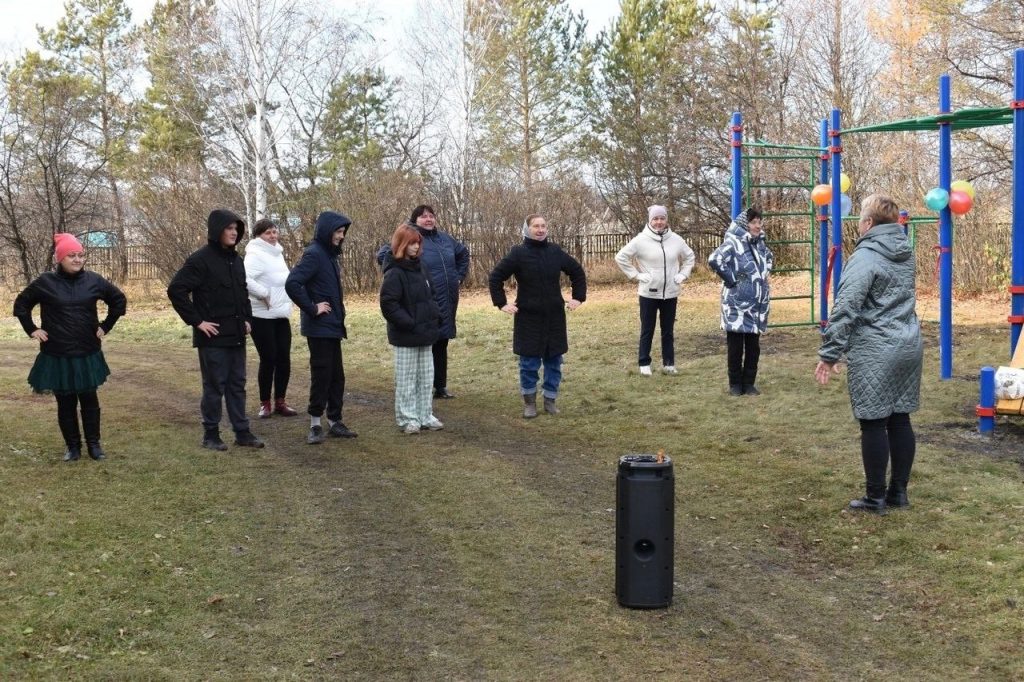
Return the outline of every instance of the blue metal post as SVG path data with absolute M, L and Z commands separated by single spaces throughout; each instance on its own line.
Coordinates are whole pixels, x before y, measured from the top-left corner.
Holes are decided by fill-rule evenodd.
M 1013 191 L 1012 218 L 1011 311 L 1012 319 L 1010 333 L 1011 346 L 1010 351 L 1012 357 L 1022 330 L 1021 320 L 1024 315 L 1024 109 L 1019 108 L 1024 100 L 1024 49 L 1018 48 L 1014 54 L 1014 96 L 1013 127 L 1012 185 Z
M 952 378 L 952 282 L 953 278 L 952 261 L 952 213 L 948 206 L 940 212 L 939 255 L 940 317 L 940 378 L 945 380 Z M 950 122 L 941 122 L 939 126 L 939 186 L 949 193 L 952 180 L 951 157 L 951 140 L 952 126 Z M 939 78 L 939 114 L 951 112 L 951 80 L 947 73 Z
M 818 209 L 819 223 L 819 290 L 820 312 L 819 319 L 823 328 L 828 321 L 828 308 L 827 297 L 829 284 L 826 278 L 829 247 L 828 222 L 828 206 L 822 206 Z M 820 183 L 827 183 L 829 175 L 828 152 L 829 141 L 828 130 L 828 119 L 822 119 L 820 123 L 820 144 L 822 148 L 820 166 Z
M 742 117 L 740 112 L 734 112 L 732 116 L 731 128 L 732 176 L 731 218 L 735 218 L 743 210 L 742 181 Z
M 995 422 L 993 410 L 995 405 L 995 378 L 994 380 L 995 369 L 990 366 L 986 366 L 981 369 L 979 381 L 980 383 L 980 395 L 977 413 L 979 418 L 978 425 L 979 432 L 983 434 L 992 434 Z
M 830 147 L 831 159 L 831 173 L 832 195 L 831 206 L 832 228 L 832 246 L 837 248 L 835 255 L 833 270 L 833 301 L 837 292 L 842 270 L 843 254 L 842 250 L 843 240 L 840 181 L 841 171 L 841 156 L 840 111 L 837 107 L 831 111 L 831 143 Z

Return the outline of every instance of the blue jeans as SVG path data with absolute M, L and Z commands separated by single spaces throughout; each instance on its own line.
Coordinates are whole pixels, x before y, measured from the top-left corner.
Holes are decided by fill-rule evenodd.
M 536 394 L 539 377 L 539 371 L 543 363 L 544 369 L 544 381 L 542 387 L 542 392 L 545 398 L 556 399 L 562 376 L 561 367 L 564 355 L 559 355 L 543 358 L 536 356 L 519 356 L 521 394 L 526 395 Z

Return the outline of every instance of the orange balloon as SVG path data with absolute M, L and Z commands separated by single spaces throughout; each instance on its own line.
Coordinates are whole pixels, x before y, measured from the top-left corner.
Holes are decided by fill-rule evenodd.
M 949 202 L 949 207 L 952 213 L 958 216 L 966 214 L 973 207 L 973 200 L 967 192 L 959 191 L 954 191 L 950 193 Z
M 830 185 L 826 184 L 819 184 L 812 189 L 811 194 L 811 200 L 818 207 L 826 205 L 831 201 L 832 195 L 832 189 Z

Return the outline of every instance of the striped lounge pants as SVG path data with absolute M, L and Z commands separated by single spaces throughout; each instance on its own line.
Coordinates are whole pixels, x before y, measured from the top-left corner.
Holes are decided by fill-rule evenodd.
M 395 373 L 395 409 L 398 426 L 403 428 L 409 424 L 414 424 L 422 427 L 429 421 L 432 413 L 433 375 L 434 377 L 432 346 L 412 347 L 391 346 L 394 351 Z

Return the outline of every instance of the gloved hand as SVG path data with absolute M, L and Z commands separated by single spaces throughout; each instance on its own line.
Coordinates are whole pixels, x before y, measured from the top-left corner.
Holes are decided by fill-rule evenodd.
M 673 278 L 673 282 L 677 285 L 681 284 L 688 278 L 681 273 L 677 273 Z
M 643 284 L 647 284 L 651 282 L 653 278 L 651 274 L 644 272 L 642 272 L 637 275 L 637 281 Z

